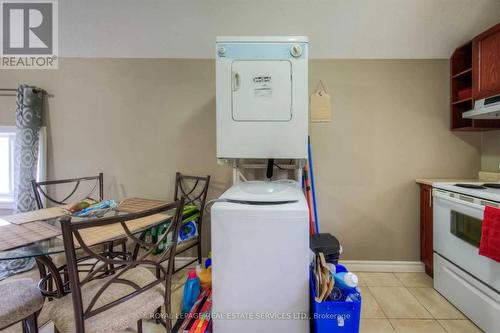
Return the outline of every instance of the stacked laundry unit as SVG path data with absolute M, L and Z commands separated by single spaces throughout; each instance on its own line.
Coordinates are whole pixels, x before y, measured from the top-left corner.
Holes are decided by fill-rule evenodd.
M 214 332 L 220 333 L 233 332 L 273 332 L 305 333 L 309 331 L 309 238 L 308 207 L 299 183 L 293 180 L 270 181 L 263 180 L 235 184 L 223 194 L 211 210 L 211 218 Z M 308 41 L 306 37 L 219 37 L 216 46 L 217 156 L 220 162 L 237 169 L 242 159 L 262 159 L 267 162 L 272 176 L 273 159 L 291 159 L 302 165 L 307 158 L 308 112 Z

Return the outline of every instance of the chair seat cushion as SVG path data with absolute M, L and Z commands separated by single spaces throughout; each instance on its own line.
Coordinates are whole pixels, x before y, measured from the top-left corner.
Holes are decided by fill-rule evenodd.
M 138 320 L 145 318 L 149 318 L 152 313 L 164 304 L 164 295 L 165 287 L 163 282 L 144 292 L 89 318 L 84 321 L 85 333 L 94 333 L 123 332 L 126 328 L 135 326 Z M 74 321 L 74 317 L 72 295 L 70 294 L 54 301 L 49 310 L 49 316 L 57 328 L 61 333 L 76 332 Z M 129 294 L 136 290 L 129 285 L 121 283 L 112 283 L 102 294 L 98 299 L 93 309 L 97 309 L 102 306 Z M 143 287 L 156 280 L 154 274 L 149 270 L 143 267 L 137 267 L 129 270 L 120 276 L 120 279 L 131 281 L 141 287 Z M 93 280 L 81 287 L 83 310 L 85 312 L 92 299 L 106 282 L 113 278 L 116 275 L 112 275 L 102 279 Z
M 43 299 L 41 294 L 37 287 L 36 283 L 32 280 L 27 278 L 15 279 L 11 281 L 6 281 L 0 284 L 0 300 L 1 304 L 0 309 L 0 329 L 20 321 L 41 309 L 43 305 Z

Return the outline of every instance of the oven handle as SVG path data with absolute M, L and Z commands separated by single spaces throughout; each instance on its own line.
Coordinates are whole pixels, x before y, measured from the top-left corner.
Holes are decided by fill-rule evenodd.
M 486 206 L 474 203 L 464 200 L 457 199 L 449 196 L 438 190 L 434 190 L 433 192 L 433 196 L 441 199 L 447 201 L 466 206 L 475 209 L 483 211 L 485 207 Z

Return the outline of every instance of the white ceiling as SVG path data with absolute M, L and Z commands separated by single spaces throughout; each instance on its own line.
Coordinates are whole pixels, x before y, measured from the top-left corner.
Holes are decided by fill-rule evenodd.
M 213 58 L 215 37 L 219 35 L 307 35 L 310 39 L 310 54 L 312 58 L 448 58 L 455 47 L 465 42 L 482 31 L 500 21 L 500 0 L 255 0 L 251 1 L 237 0 L 60 0 L 59 4 L 60 18 L 60 55 L 64 57 L 127 57 L 150 58 Z

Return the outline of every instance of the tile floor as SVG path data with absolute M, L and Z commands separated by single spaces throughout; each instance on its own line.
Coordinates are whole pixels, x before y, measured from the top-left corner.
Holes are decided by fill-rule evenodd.
M 427 333 L 439 332 L 444 333 L 481 333 L 479 329 L 452 305 L 432 288 L 432 279 L 424 273 L 373 273 L 363 272 L 358 274 L 363 297 L 360 333 L 384 333 L 388 332 Z M 173 285 L 174 290 L 172 295 L 173 299 L 172 308 L 174 313 L 180 312 L 185 272 L 179 272 L 174 279 Z M 144 322 L 144 333 L 157 333 L 164 332 L 163 327 L 152 322 Z M 39 333 L 53 333 L 53 327 L 50 322 L 41 329 Z M 3 333 L 20 332 L 20 328 L 13 327 L 8 330 L 0 331 Z M 128 332 L 135 332 L 131 328 Z
M 459 311 L 442 296 L 432 288 L 432 279 L 424 273 L 373 273 L 363 272 L 358 274 L 363 298 L 361 318 L 361 333 L 405 332 L 410 333 L 431 333 L 435 332 L 452 333 L 475 333 L 481 331 Z

